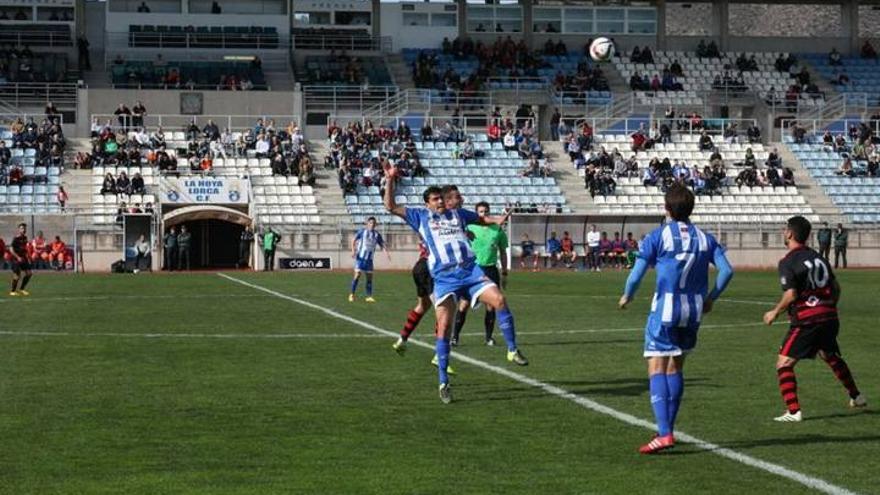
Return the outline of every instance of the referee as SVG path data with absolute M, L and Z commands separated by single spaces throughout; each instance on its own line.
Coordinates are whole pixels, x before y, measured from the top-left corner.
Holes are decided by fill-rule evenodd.
M 471 247 L 476 256 L 477 263 L 486 276 L 502 289 L 506 287 L 507 267 L 507 260 L 506 251 L 508 244 L 508 238 L 501 226 L 495 224 L 483 226 L 471 223 L 467 228 L 471 239 Z M 459 342 L 459 335 L 465 323 L 470 301 L 466 300 L 460 301 L 454 324 L 454 330 L 451 344 L 456 347 Z M 493 335 L 496 317 L 495 312 L 487 308 L 484 320 L 486 345 L 495 346 Z M 476 212 L 482 218 L 490 215 L 490 208 L 488 203 L 479 201 L 476 205 Z M 499 260 L 501 267 L 500 274 L 498 267 Z

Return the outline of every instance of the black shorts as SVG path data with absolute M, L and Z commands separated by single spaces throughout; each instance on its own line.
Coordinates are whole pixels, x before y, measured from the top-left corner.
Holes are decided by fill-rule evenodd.
M 806 325 L 792 326 L 783 340 L 779 351 L 780 355 L 796 359 L 811 359 L 815 357 L 818 351 L 836 355 L 840 353 L 837 338 L 839 330 L 839 320 L 836 319 L 812 325 Z
M 497 266 L 491 265 L 493 266 L 480 266 L 481 269 L 486 276 L 493 282 L 500 287 L 500 274 Z
M 427 260 L 421 257 L 413 267 L 412 272 L 413 279 L 416 286 L 417 297 L 428 297 L 432 295 L 433 291 L 433 281 L 428 266 Z
M 22 271 L 28 271 L 32 269 L 31 263 L 27 258 L 23 258 L 23 261 L 18 262 L 14 260 L 11 262 L 11 268 L 13 272 L 18 273 Z

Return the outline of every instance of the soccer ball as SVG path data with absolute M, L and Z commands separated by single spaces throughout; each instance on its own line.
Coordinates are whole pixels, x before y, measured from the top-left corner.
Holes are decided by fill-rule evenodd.
M 609 61 L 612 57 L 614 53 L 614 44 L 610 39 L 603 37 L 598 37 L 590 44 L 589 52 L 592 59 L 597 62 L 602 62 Z

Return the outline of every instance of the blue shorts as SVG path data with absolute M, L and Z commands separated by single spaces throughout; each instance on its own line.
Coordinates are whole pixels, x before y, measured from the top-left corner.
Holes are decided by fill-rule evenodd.
M 373 259 L 355 259 L 355 264 L 354 271 L 359 272 L 369 273 L 373 272 Z
M 488 288 L 496 286 L 484 273 L 478 265 L 474 264 L 471 268 L 457 267 L 435 275 L 434 280 L 433 300 L 436 307 L 449 297 L 453 297 L 456 302 L 461 298 L 465 298 L 470 301 L 472 308 L 477 306 L 479 296 Z
M 644 357 L 671 356 L 680 356 L 693 350 L 696 346 L 699 323 L 684 327 L 674 326 L 662 323 L 660 314 L 652 312 L 648 319 L 645 331 Z

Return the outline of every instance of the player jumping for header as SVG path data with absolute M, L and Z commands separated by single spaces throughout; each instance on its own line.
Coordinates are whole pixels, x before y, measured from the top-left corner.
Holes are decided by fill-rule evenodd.
M 386 254 L 390 260 L 390 256 L 380 233 L 375 230 L 376 226 L 376 219 L 373 217 L 369 217 L 366 222 L 366 226 L 358 231 L 351 242 L 352 256 L 355 261 L 354 275 L 351 285 L 350 293 L 348 298 L 349 302 L 355 302 L 355 295 L 360 277 L 362 273 L 366 275 L 366 296 L 365 301 L 369 303 L 376 302 L 372 296 L 373 286 L 373 258 L 376 247 L 381 248 Z
M 784 234 L 785 243 L 789 250 L 778 266 L 783 295 L 778 304 L 763 316 L 764 323 L 771 325 L 782 311 L 788 310 L 791 325 L 779 351 L 776 367 L 780 391 L 788 410 L 774 420 L 780 422 L 799 422 L 803 420 L 797 393 L 797 384 L 794 368 L 800 359 L 812 359 L 818 354 L 829 366 L 850 397 L 849 406 L 855 408 L 865 407 L 867 403 L 857 387 L 847 364 L 840 355 L 837 339 L 839 328 L 837 305 L 841 292 L 840 286 L 827 260 L 818 253 L 805 245 L 810 236 L 811 223 L 801 215 L 788 219 Z
M 464 209 L 447 209 L 439 187 L 430 187 L 422 194 L 426 207 L 410 208 L 397 205 L 394 198 L 397 170 L 386 162 L 384 166 L 387 182 L 383 204 L 389 212 L 401 218 L 419 234 L 429 251 L 429 267 L 434 281 L 433 298 L 437 319 L 436 353 L 438 358 L 439 392 L 442 403 L 450 403 L 452 398 L 447 369 L 449 360 L 451 325 L 457 300 L 462 297 L 470 298 L 474 304 L 479 301 L 497 310 L 499 325 L 508 343 L 508 360 L 524 366 L 529 363 L 516 346 L 513 315 L 508 308 L 504 297 L 495 285 L 481 271 L 469 246 L 465 230 L 469 223 L 492 224 L 503 224 L 508 216 L 480 218 L 475 212 Z
M 665 196 L 665 206 L 668 222 L 649 234 L 642 244 L 636 263 L 627 281 L 624 293 L 619 302 L 620 309 L 625 309 L 633 297 L 649 266 L 654 266 L 657 273 L 656 289 L 646 327 L 644 355 L 647 359 L 651 401 L 658 428 L 657 436 L 638 450 L 644 454 L 652 454 L 675 446 L 674 427 L 684 389 L 683 370 L 685 355 L 695 347 L 702 314 L 710 312 L 714 301 L 719 297 L 731 279 L 733 272 L 722 248 L 711 235 L 705 233 L 688 221 L 694 207 L 694 194 L 684 186 L 671 186 Z M 708 293 L 709 263 L 714 264 L 719 270 L 714 288 Z

